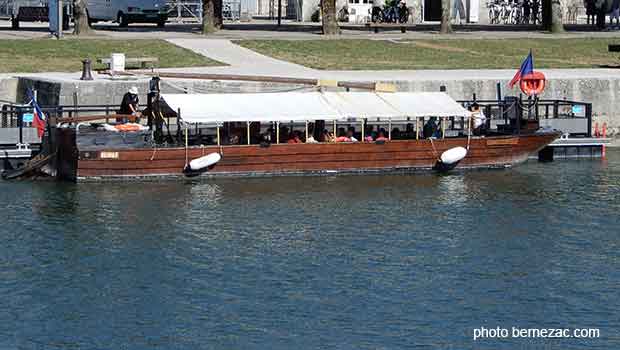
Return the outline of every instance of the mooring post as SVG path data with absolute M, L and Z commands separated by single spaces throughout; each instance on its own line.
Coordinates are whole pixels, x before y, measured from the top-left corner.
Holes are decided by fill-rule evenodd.
M 591 138 L 592 136 L 592 105 L 593 104 L 589 103 L 585 105 L 585 112 L 587 120 L 587 136 Z
M 83 60 L 82 61 L 83 69 L 82 71 L 82 75 L 80 79 L 81 80 L 88 81 L 93 80 L 93 78 L 91 72 L 91 60 L 87 58 Z
M 502 93 L 501 86 L 500 82 L 497 82 L 496 86 L 497 94 L 497 98 L 498 104 L 502 99 Z
M 19 130 L 19 143 L 20 145 L 23 144 L 23 111 L 22 109 L 18 109 L 18 115 L 17 122 Z

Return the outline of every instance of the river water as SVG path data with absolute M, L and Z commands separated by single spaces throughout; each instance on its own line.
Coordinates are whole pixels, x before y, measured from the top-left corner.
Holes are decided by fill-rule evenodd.
M 0 182 L 0 199 L 3 205 L 0 232 L 0 349 L 493 349 L 620 349 L 620 152 L 609 152 L 607 160 L 558 161 L 544 164 L 532 161 L 510 170 L 478 171 L 446 175 L 431 174 L 376 176 L 297 177 L 124 184 L 14 183 Z M 474 329 L 479 328 L 599 328 L 599 339 L 473 339 Z

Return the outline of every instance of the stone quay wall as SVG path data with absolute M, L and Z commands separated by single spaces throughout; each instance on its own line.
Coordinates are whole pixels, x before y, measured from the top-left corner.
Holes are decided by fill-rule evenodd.
M 120 80 L 100 79 L 92 81 L 54 79 L 26 77 L 0 79 L 0 100 L 16 102 L 25 102 L 25 92 L 27 88 L 35 88 L 38 92 L 38 97 L 40 105 L 85 105 L 120 104 L 123 95 L 132 86 L 137 86 L 140 92 L 140 99 L 145 106 L 149 79 Z M 606 123 L 609 136 L 620 137 L 620 76 L 611 76 L 606 78 L 601 77 L 589 78 L 553 78 L 547 81 L 547 87 L 540 97 L 544 99 L 563 99 L 593 103 L 593 125 Z M 398 91 L 439 91 L 441 86 L 445 86 L 448 94 L 456 100 L 469 100 L 475 93 L 478 100 L 492 100 L 496 98 L 496 83 L 500 83 L 503 95 L 519 95 L 519 89 L 507 90 L 507 81 L 487 77 L 471 78 L 463 79 L 376 79 L 382 82 L 395 84 Z M 311 91 L 313 87 L 285 84 L 230 81 L 215 81 L 163 79 L 161 85 L 162 93 L 240 93 L 278 91 Z

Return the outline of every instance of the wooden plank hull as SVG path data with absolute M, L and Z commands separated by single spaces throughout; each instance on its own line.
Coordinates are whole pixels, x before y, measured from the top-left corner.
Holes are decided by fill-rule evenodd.
M 258 145 L 190 147 L 187 151 L 187 159 L 192 159 L 215 152 L 221 153 L 222 160 L 202 175 L 205 176 L 236 176 L 363 172 L 417 170 L 431 169 L 436 165 L 438 156 L 445 150 L 458 146 L 467 147 L 467 138 L 451 138 L 453 139 L 434 140 L 432 144 L 430 140 L 394 140 L 383 144 L 371 143 L 274 144 L 266 148 Z M 65 170 L 62 176 L 74 180 L 90 180 L 120 178 L 128 179 L 150 177 L 182 177 L 186 159 L 186 149 L 182 147 L 161 149 L 145 148 L 133 149 L 65 150 L 64 164 L 60 166 Z M 457 168 L 506 167 L 525 161 L 529 155 L 538 151 L 561 135 L 556 132 L 522 135 L 472 138 L 467 156 L 458 164 Z

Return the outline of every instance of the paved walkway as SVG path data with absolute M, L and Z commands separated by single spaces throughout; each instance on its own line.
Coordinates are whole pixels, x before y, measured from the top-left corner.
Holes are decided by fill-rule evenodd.
M 282 75 L 298 77 L 312 77 L 316 75 L 316 71 L 312 69 L 295 64 L 274 59 L 260 54 L 232 43 L 230 40 L 218 39 L 184 39 L 166 39 L 171 43 L 191 50 L 195 52 L 215 60 L 229 65 L 230 66 L 168 69 L 166 71 L 200 72 L 207 73 L 238 74 L 265 75 Z

